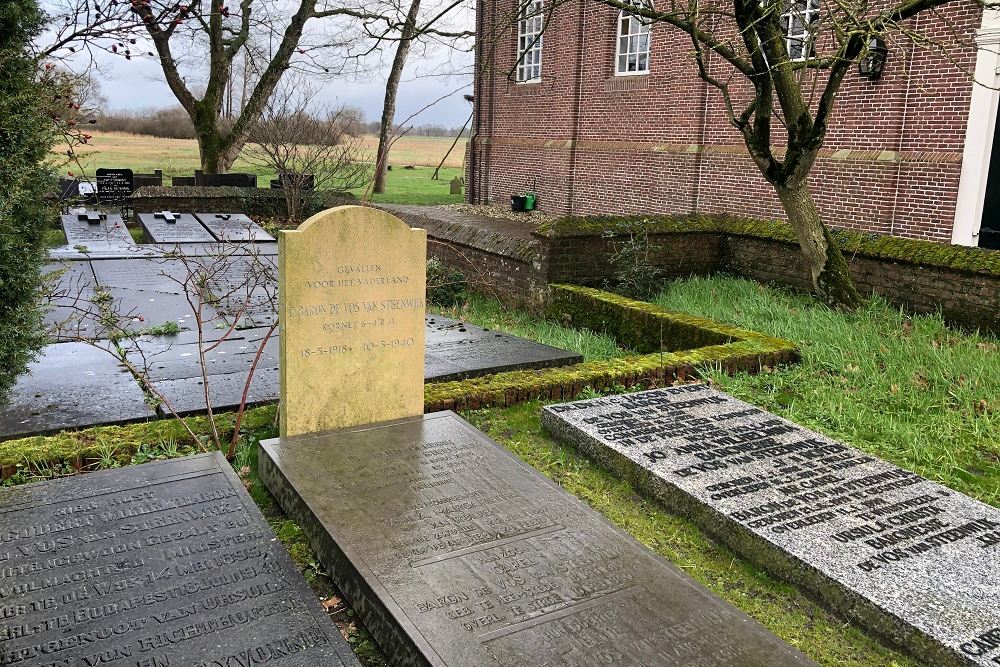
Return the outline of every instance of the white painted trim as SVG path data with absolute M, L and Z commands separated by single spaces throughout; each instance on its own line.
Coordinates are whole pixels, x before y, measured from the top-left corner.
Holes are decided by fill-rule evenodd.
M 976 36 L 978 51 L 964 147 L 960 180 L 952 238 L 952 244 L 978 246 L 978 237 L 981 224 L 995 128 L 1000 100 L 1000 74 L 1000 10 L 985 10 L 981 27 Z

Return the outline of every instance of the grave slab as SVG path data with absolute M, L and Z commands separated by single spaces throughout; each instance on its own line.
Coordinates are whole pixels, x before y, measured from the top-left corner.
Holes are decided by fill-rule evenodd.
M 211 233 L 217 241 L 236 242 L 275 242 L 274 238 L 247 216 L 239 213 L 195 213 L 196 217 Z
M 3 594 L 4 626 L 0 628 L 0 664 L 29 666 L 114 664 L 147 667 L 271 664 L 290 667 L 358 667 L 358 662 L 220 452 L 8 488 L 0 489 L 0 590 Z
M 108 250 L 134 246 L 134 242 L 120 214 L 94 211 L 87 211 L 80 213 L 71 213 L 60 216 L 61 224 L 69 246 L 83 246 L 89 249 Z
M 815 664 L 737 609 L 719 599 L 455 415 L 445 412 L 369 426 L 261 442 L 260 476 L 288 514 L 305 530 L 316 553 L 383 649 L 391 664 L 477 667 L 492 665 L 513 667 L 618 665 L 625 666 L 789 666 Z
M 440 316 L 432 315 L 426 317 L 426 377 L 438 381 L 452 381 L 496 373 L 529 369 L 538 369 L 575 364 L 583 361 L 582 355 L 505 333 L 488 330 L 474 325 Z
M 78 428 L 100 423 L 109 424 L 143 420 L 156 417 L 144 400 L 144 395 L 130 373 L 107 352 L 81 342 L 65 342 L 47 346 L 29 368 L 29 372 L 19 378 L 11 393 L 10 404 L 0 406 L 0 439 Z
M 935 665 L 997 665 L 1000 657 L 1000 510 L 702 385 L 689 385 L 544 407 L 541 424 L 555 436 L 574 445 L 768 569 L 814 590 L 829 604 Z
M 138 215 L 146 240 L 152 243 L 166 243 L 170 244 L 189 243 L 216 242 L 216 240 L 212 235 L 198 220 L 193 214 L 164 211 L 155 213 L 143 213 Z
M 86 309 L 93 296 L 93 291 L 96 284 L 90 261 L 63 261 L 50 263 L 43 266 L 42 273 L 50 283 L 50 293 L 42 304 L 44 322 L 51 341 L 76 340 L 82 335 L 87 336 L 92 329 L 93 323 L 80 316 L 81 309 Z

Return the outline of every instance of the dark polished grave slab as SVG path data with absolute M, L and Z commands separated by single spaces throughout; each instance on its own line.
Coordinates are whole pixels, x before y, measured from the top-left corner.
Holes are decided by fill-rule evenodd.
M 168 322 L 176 322 L 182 329 L 191 330 L 196 328 L 195 313 L 182 285 L 188 279 L 191 269 L 177 260 L 161 258 L 130 258 L 126 259 L 94 259 L 91 263 L 98 285 L 112 296 L 115 312 L 134 318 L 134 329 L 141 330 Z M 215 311 L 207 304 L 203 306 L 203 319 L 209 323 L 217 318 Z M 191 286 L 192 296 L 198 291 Z
M 47 433 L 104 423 L 111 424 L 154 418 L 155 414 L 145 402 L 143 393 L 129 371 L 116 361 L 109 353 L 85 343 L 65 342 L 45 347 L 39 357 L 29 367 L 28 373 L 20 377 L 12 391 L 9 404 L 0 406 L 0 438 L 5 439 L 40 433 Z
M 69 246 L 83 246 L 89 249 L 108 249 L 134 246 L 134 242 L 120 214 L 94 211 L 87 211 L 60 215 L 61 224 Z
M 139 221 L 144 231 L 145 240 L 152 243 L 165 243 L 170 244 L 212 242 L 216 240 L 212 235 L 198 220 L 192 213 L 155 212 L 138 214 Z
M 41 301 L 44 322 L 51 340 L 77 340 L 81 337 L 88 337 L 94 325 L 92 321 L 81 316 L 81 311 L 87 310 L 93 298 L 96 281 L 89 261 L 64 261 L 50 263 L 43 266 L 42 274 L 45 278 L 46 295 Z
M 702 525 L 715 536 L 775 572 L 815 590 L 828 604 L 906 647 L 933 665 L 995 665 L 1000 663 L 1000 515 L 999 510 L 700 384 L 544 407 L 542 426 Z
M 30 667 L 117 665 L 132 667 L 229 667 L 270 664 L 282 667 L 357 666 L 358 662 L 221 454 L 213 453 L 0 490 L 0 587 L 4 624 L 0 629 L 0 664 Z
M 440 316 L 430 315 L 425 318 L 427 324 L 425 350 L 426 377 L 435 381 L 458 380 L 501 372 L 529 369 L 537 369 L 574 364 L 584 361 L 582 355 L 532 341 L 505 333 L 488 330 L 474 325 Z
M 287 512 L 304 528 L 314 549 L 394 665 L 482 666 L 489 665 L 516 667 L 611 664 L 626 666 L 785 666 L 814 664 L 735 608 L 715 596 L 452 413 L 446 412 L 353 429 L 261 442 L 260 476 Z
M 196 217 L 211 233 L 217 241 L 238 242 L 275 242 L 274 238 L 247 216 L 239 213 L 195 213 Z

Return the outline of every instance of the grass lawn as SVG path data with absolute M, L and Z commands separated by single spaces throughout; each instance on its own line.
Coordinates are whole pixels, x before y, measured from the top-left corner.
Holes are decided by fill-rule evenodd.
M 372 197 L 373 201 L 407 204 L 434 204 L 457 203 L 463 201 L 462 195 L 449 195 L 449 181 L 456 176 L 461 176 L 466 140 L 461 139 L 449 156 L 437 180 L 431 180 L 431 176 L 452 143 L 454 137 L 403 137 L 394 144 L 390 152 L 390 160 L 393 170 L 387 174 L 387 193 Z M 163 169 L 166 184 L 172 176 L 191 176 L 199 166 L 197 141 L 184 139 L 167 139 L 118 133 L 104 133 L 96 132 L 89 145 L 77 149 L 84 173 L 93 177 L 98 167 L 130 168 L 137 173 L 151 173 L 156 169 Z M 232 171 L 258 174 L 258 183 L 266 187 L 274 174 L 269 170 L 250 164 L 241 156 L 233 166 Z M 371 160 L 377 146 L 377 138 L 367 134 L 363 139 L 363 155 Z M 367 186 L 353 190 L 360 197 L 365 197 Z M 79 166 L 71 165 L 65 169 L 79 173 Z M 58 154 L 66 151 L 63 147 L 55 149 Z M 405 166 L 415 166 L 412 170 Z

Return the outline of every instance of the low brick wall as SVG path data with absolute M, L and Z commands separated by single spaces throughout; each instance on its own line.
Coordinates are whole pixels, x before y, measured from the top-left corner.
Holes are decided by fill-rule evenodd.
M 133 210 L 137 213 L 151 213 L 168 210 L 179 213 L 213 212 L 240 213 L 253 217 L 287 217 L 287 206 L 282 190 L 261 188 L 190 186 L 145 186 L 136 190 L 131 200 Z M 323 208 L 355 202 L 353 196 L 342 192 L 320 192 L 315 195 L 322 198 Z
M 548 301 L 550 283 L 568 283 L 599 287 L 615 278 L 611 259 L 616 247 L 637 224 L 648 231 L 651 263 L 661 268 L 667 278 L 710 275 L 718 270 L 804 291 L 812 290 L 811 280 L 791 230 L 781 223 L 722 217 L 695 216 L 682 218 L 648 217 L 562 220 L 532 228 L 437 207 L 382 206 L 416 226 L 428 229 L 430 255 L 462 271 L 476 289 L 496 296 L 505 303 L 540 311 Z M 918 314 L 941 311 L 946 320 L 965 327 L 1000 333 L 1000 252 L 852 232 L 836 233 L 860 290 L 865 294 L 875 293 Z M 606 229 L 614 230 L 614 238 L 606 236 Z
M 926 263 L 900 261 L 857 254 L 847 254 L 847 262 L 861 294 L 879 294 L 892 303 L 903 306 L 911 312 L 930 313 L 940 310 L 945 320 L 962 326 L 1000 333 L 1000 276 L 985 272 L 958 270 Z M 726 235 L 721 240 L 720 268 L 732 273 L 760 281 L 808 291 L 812 286 L 807 267 L 797 244 L 771 239 Z

